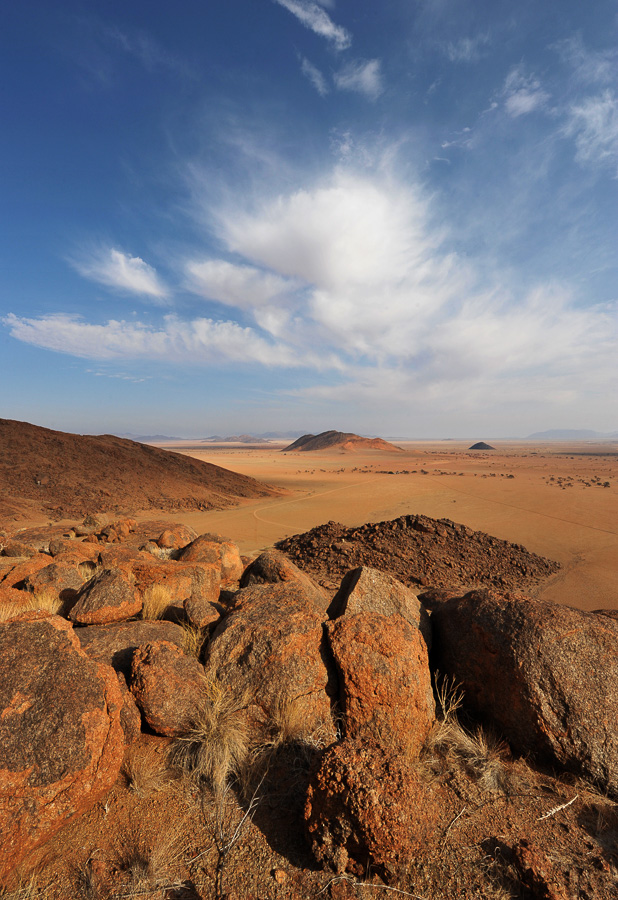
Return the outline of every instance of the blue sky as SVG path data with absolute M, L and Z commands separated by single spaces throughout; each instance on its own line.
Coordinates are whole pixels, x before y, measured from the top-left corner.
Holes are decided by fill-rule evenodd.
M 3 7 L 0 46 L 3 92 L 0 276 L 0 415 L 64 430 L 178 434 L 185 436 L 276 430 L 320 431 L 329 428 L 404 437 L 510 436 L 559 427 L 617 429 L 616 387 L 618 266 L 618 9 L 615 0 L 520 0 L 205 0 L 105 2 L 23 0 Z

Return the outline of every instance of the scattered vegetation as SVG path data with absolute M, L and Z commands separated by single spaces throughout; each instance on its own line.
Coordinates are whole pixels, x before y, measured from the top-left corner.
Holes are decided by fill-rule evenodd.
M 143 605 L 141 613 L 142 620 L 159 620 L 165 615 L 171 604 L 171 595 L 169 589 L 164 585 L 157 583 L 153 583 L 146 588 L 143 595 Z
M 206 631 L 197 627 L 187 622 L 182 623 L 184 644 L 184 650 L 187 655 L 191 655 L 199 658 L 208 636 Z
M 165 788 L 167 781 L 166 770 L 154 752 L 147 753 L 144 757 L 135 747 L 130 747 L 126 753 L 121 772 L 123 778 L 127 788 L 139 798 L 146 797 Z
M 216 796 L 222 796 L 228 782 L 240 776 L 246 766 L 250 750 L 250 740 L 246 709 L 246 698 L 235 698 L 229 690 L 212 678 L 206 682 L 203 701 L 197 709 L 191 726 L 185 734 L 176 739 L 170 750 L 170 763 L 173 768 L 190 775 L 197 787 L 211 786 Z

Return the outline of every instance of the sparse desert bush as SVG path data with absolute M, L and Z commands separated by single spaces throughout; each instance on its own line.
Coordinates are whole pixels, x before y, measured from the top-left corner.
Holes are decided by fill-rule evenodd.
M 166 770 L 154 752 L 140 752 L 140 748 L 134 745 L 128 748 L 121 769 L 121 773 L 127 788 L 139 798 L 143 798 L 164 789 L 168 780 Z
M 67 605 L 66 601 L 63 600 L 53 588 L 43 588 L 34 592 L 29 603 L 31 609 L 45 611 L 55 615 L 63 615 Z
M 507 782 L 504 761 L 509 752 L 507 743 L 479 726 L 469 730 L 460 723 L 458 716 L 464 698 L 463 689 L 452 680 L 446 679 L 436 679 L 436 694 L 438 702 L 438 719 L 430 735 L 425 748 L 426 754 L 441 754 L 448 765 L 462 768 L 485 791 L 499 791 L 507 789 Z
M 207 632 L 188 622 L 182 623 L 184 649 L 187 654 L 199 658 L 201 654 L 202 649 L 207 638 Z
M 171 595 L 169 590 L 165 585 L 154 583 L 146 588 L 143 595 L 143 605 L 141 613 L 142 620 L 157 620 L 163 617 L 171 604 Z
M 21 880 L 17 886 L 11 889 L 4 889 L 0 886 L 0 900 L 46 900 L 49 894 L 48 889 L 44 887 L 39 887 L 36 875 L 32 875 L 26 880 Z
M 114 892 L 113 896 L 140 896 L 153 898 L 163 896 L 163 891 L 175 887 L 172 882 L 173 864 L 177 857 L 177 845 L 183 829 L 175 833 L 160 835 L 155 844 L 148 843 L 138 832 L 131 831 L 117 847 L 114 861 L 118 876 L 123 881 L 123 890 Z
M 211 786 L 216 796 L 222 796 L 227 783 L 240 775 L 247 762 L 250 746 L 250 739 L 246 713 L 246 697 L 237 698 L 224 686 L 213 679 L 205 682 L 204 697 L 196 711 L 190 727 L 185 734 L 176 739 L 170 750 L 170 763 L 173 768 L 189 774 L 198 787 L 207 784 Z

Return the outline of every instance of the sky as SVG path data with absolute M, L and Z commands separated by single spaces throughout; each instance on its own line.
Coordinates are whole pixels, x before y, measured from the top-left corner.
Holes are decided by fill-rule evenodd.
M 403 438 L 511 437 L 554 428 L 618 430 L 616 391 L 618 268 L 618 3 L 614 0 L 301 0 L 53 0 L 25 0 L 4 5 L 0 17 L 0 73 L 3 87 L 0 144 L 0 416 L 79 433 L 124 432 L 181 436 L 335 429 Z

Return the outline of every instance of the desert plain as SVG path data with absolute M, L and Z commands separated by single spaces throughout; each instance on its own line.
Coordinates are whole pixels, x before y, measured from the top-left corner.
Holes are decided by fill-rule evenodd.
M 248 556 L 273 545 L 276 541 L 332 520 L 347 526 L 392 519 L 407 513 L 448 519 L 523 546 L 535 553 L 559 562 L 562 569 L 539 587 L 536 597 L 586 610 L 618 607 L 618 442 L 492 442 L 493 451 L 470 451 L 471 441 L 397 441 L 400 452 L 370 451 L 357 452 L 321 451 L 284 453 L 285 443 L 249 446 L 240 444 L 206 444 L 196 441 L 168 442 L 157 446 L 203 460 L 273 485 L 281 491 L 280 496 L 243 503 L 231 509 L 204 512 L 184 510 L 167 516 L 190 525 L 196 532 L 213 531 L 230 536 Z

